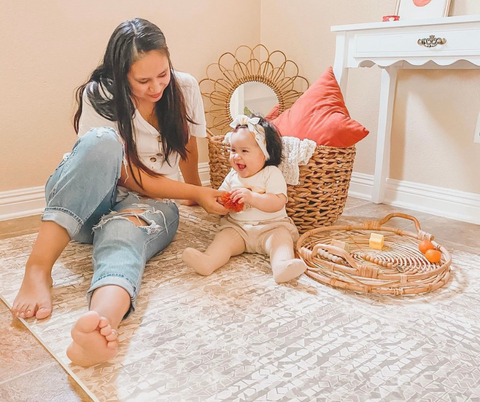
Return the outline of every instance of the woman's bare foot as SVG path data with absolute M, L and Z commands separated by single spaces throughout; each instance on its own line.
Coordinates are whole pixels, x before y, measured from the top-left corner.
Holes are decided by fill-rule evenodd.
M 118 342 L 116 330 L 111 327 L 106 318 L 102 317 L 95 311 L 89 311 L 80 317 L 72 328 L 71 333 L 73 341 L 67 349 L 67 357 L 74 363 L 81 366 L 91 366 L 108 360 L 114 357 L 118 351 Z
M 52 299 L 51 295 L 52 279 L 50 273 L 52 270 L 34 266 L 26 268 L 22 284 L 13 304 L 12 309 L 13 314 L 19 317 L 24 318 L 36 317 L 38 319 L 44 319 L 51 315 L 52 311 Z

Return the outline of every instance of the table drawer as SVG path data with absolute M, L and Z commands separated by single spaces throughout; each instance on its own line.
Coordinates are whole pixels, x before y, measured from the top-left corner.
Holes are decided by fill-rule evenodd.
M 480 29 L 473 28 L 468 31 L 468 40 L 465 40 L 466 36 L 466 29 L 450 30 L 440 29 L 433 27 L 423 27 L 411 32 L 394 32 L 390 33 L 368 32 L 356 33 L 353 39 L 354 43 L 352 50 L 354 58 L 380 58 L 393 56 L 397 58 L 406 57 L 428 57 L 433 55 L 440 56 L 480 55 Z M 441 38 L 446 40 L 446 44 L 438 44 L 432 48 L 417 44 L 419 39 L 429 38 L 431 34 L 436 38 Z

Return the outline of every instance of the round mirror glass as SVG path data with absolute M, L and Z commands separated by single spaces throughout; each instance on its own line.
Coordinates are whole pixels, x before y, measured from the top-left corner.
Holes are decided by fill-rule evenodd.
M 274 91 L 266 84 L 259 82 L 252 81 L 241 84 L 240 86 L 236 88 L 230 100 L 230 112 L 232 119 L 241 114 L 249 114 L 245 109 L 246 107 L 252 113 L 260 114 L 263 116 L 267 115 L 278 102 L 278 99 Z

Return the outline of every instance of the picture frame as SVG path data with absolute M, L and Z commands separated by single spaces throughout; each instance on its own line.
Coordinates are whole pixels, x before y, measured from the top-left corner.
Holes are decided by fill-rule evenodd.
M 439 18 L 448 16 L 451 0 L 397 0 L 395 14 L 400 17 L 400 20 L 422 19 L 435 18 Z

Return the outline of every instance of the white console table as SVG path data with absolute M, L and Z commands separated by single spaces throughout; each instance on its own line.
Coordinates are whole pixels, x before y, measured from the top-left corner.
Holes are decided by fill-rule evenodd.
M 334 65 L 334 73 L 342 91 L 345 95 L 349 68 L 368 67 L 375 65 L 381 67 L 381 86 L 374 179 L 372 195 L 372 201 L 379 204 L 384 200 L 385 185 L 389 172 L 392 116 L 395 94 L 397 73 L 399 68 L 418 69 L 467 69 L 480 67 L 480 15 L 469 15 L 425 20 L 397 21 L 335 26 L 330 29 L 336 33 L 336 51 Z

